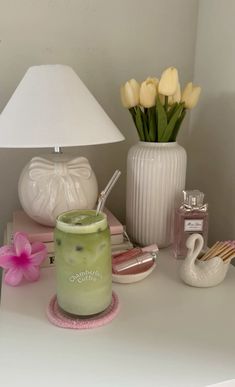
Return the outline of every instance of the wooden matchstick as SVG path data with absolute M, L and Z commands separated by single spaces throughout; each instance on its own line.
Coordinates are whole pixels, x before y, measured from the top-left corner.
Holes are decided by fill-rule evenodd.
M 227 254 L 232 255 L 230 254 L 234 252 L 234 248 L 232 247 L 227 247 L 227 249 L 222 252 L 222 253 L 217 256 L 219 256 L 223 259 L 225 259 L 223 258 L 227 256 L 229 255 Z
M 208 260 L 214 257 L 219 257 L 225 262 L 234 258 L 235 258 L 235 242 L 233 241 L 228 241 L 220 242 L 222 241 L 218 241 L 199 259 L 203 261 Z
M 201 260 L 206 260 L 211 257 L 215 256 L 214 253 L 214 252 L 217 248 L 222 246 L 222 242 L 219 242 L 219 241 L 215 243 L 201 258 Z
M 220 256 L 221 258 L 221 256 L 229 251 L 231 251 L 233 249 L 230 245 L 226 243 L 227 244 L 223 244 L 225 245 L 220 247 L 221 248 L 216 249 L 215 254 L 215 256 Z
M 227 263 L 228 261 L 233 259 L 234 257 L 235 259 L 235 253 L 232 253 L 234 254 L 230 254 L 232 255 L 223 259 L 224 263 Z

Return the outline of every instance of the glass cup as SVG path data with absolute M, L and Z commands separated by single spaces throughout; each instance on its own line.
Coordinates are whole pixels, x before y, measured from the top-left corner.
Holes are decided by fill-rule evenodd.
M 110 305 L 112 297 L 112 273 L 111 256 L 110 233 L 107 222 L 107 218 L 105 214 L 101 212 L 96 216 L 96 210 L 74 210 L 63 213 L 57 217 L 54 235 L 55 241 L 56 283 L 58 304 L 64 311 L 74 315 L 83 316 L 87 316 L 99 313 L 106 309 Z

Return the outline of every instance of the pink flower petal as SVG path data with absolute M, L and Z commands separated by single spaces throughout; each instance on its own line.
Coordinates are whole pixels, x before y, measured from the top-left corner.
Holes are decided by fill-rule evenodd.
M 21 269 L 14 268 L 10 268 L 5 275 L 4 279 L 5 283 L 6 283 L 12 286 L 17 286 L 21 281 L 23 277 L 23 273 Z
M 33 254 L 41 251 L 45 249 L 46 249 L 46 247 L 44 243 L 40 242 L 33 242 L 31 246 L 32 250 L 31 252 L 32 256 Z
M 16 254 L 16 255 L 20 256 L 23 253 L 28 256 L 31 254 L 31 245 L 26 236 L 24 233 L 16 232 L 14 235 L 14 243 Z
M 1 247 L 0 250 L 0 256 L 8 254 L 6 255 L 15 255 L 15 251 L 12 245 L 5 245 Z
M 23 273 L 25 277 L 28 281 L 34 281 L 38 280 L 39 276 L 40 276 L 40 272 L 39 267 L 33 266 L 34 265 L 29 265 L 28 267 L 23 269 Z
M 0 256 L 0 267 L 4 268 L 5 269 L 9 269 L 10 267 L 14 267 L 14 263 L 13 262 L 12 257 L 14 257 L 14 255 L 6 255 L 8 254 Z
M 36 242 L 32 244 L 32 253 L 30 257 L 32 264 L 35 265 L 39 266 L 46 257 L 47 253 L 47 250 L 45 245 L 41 242 Z

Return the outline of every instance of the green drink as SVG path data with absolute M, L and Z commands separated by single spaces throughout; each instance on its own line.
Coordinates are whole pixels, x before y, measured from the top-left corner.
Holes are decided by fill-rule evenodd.
M 107 225 L 107 219 L 105 213 L 99 213 L 96 217 L 96 211 L 92 210 L 77 210 L 65 212 L 57 217 L 55 233 L 56 279 L 57 285 L 57 298 L 59 306 L 65 311 L 69 313 L 82 316 L 86 316 L 98 313 L 104 310 L 110 305 L 112 296 L 112 279 L 111 258 L 110 235 L 109 229 Z

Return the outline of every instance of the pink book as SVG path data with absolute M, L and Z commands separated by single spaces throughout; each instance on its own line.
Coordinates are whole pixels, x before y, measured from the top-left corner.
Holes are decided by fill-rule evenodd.
M 124 228 L 123 226 L 117 218 L 106 208 L 104 208 L 104 212 L 107 216 L 108 223 L 110 228 L 110 231 L 111 235 L 122 234 L 123 234 L 124 230 Z
M 13 213 L 13 227 L 12 231 L 14 233 L 18 231 L 25 232 L 28 236 L 30 242 L 38 241 L 45 242 L 49 242 L 53 241 L 53 237 L 54 227 L 44 226 L 36 222 L 32 219 L 22 210 L 18 210 Z M 110 228 L 111 235 L 123 234 L 123 225 L 119 221 L 109 210 L 105 209 L 104 212 L 106 213 L 108 221 Z
M 32 219 L 22 210 L 18 210 L 14 212 L 13 213 L 13 227 L 12 229 L 13 233 L 18 232 L 16 231 L 24 232 L 27 234 L 30 242 L 38 241 L 45 242 L 49 242 L 53 241 L 53 237 L 54 227 L 44 226 L 36 222 Z

